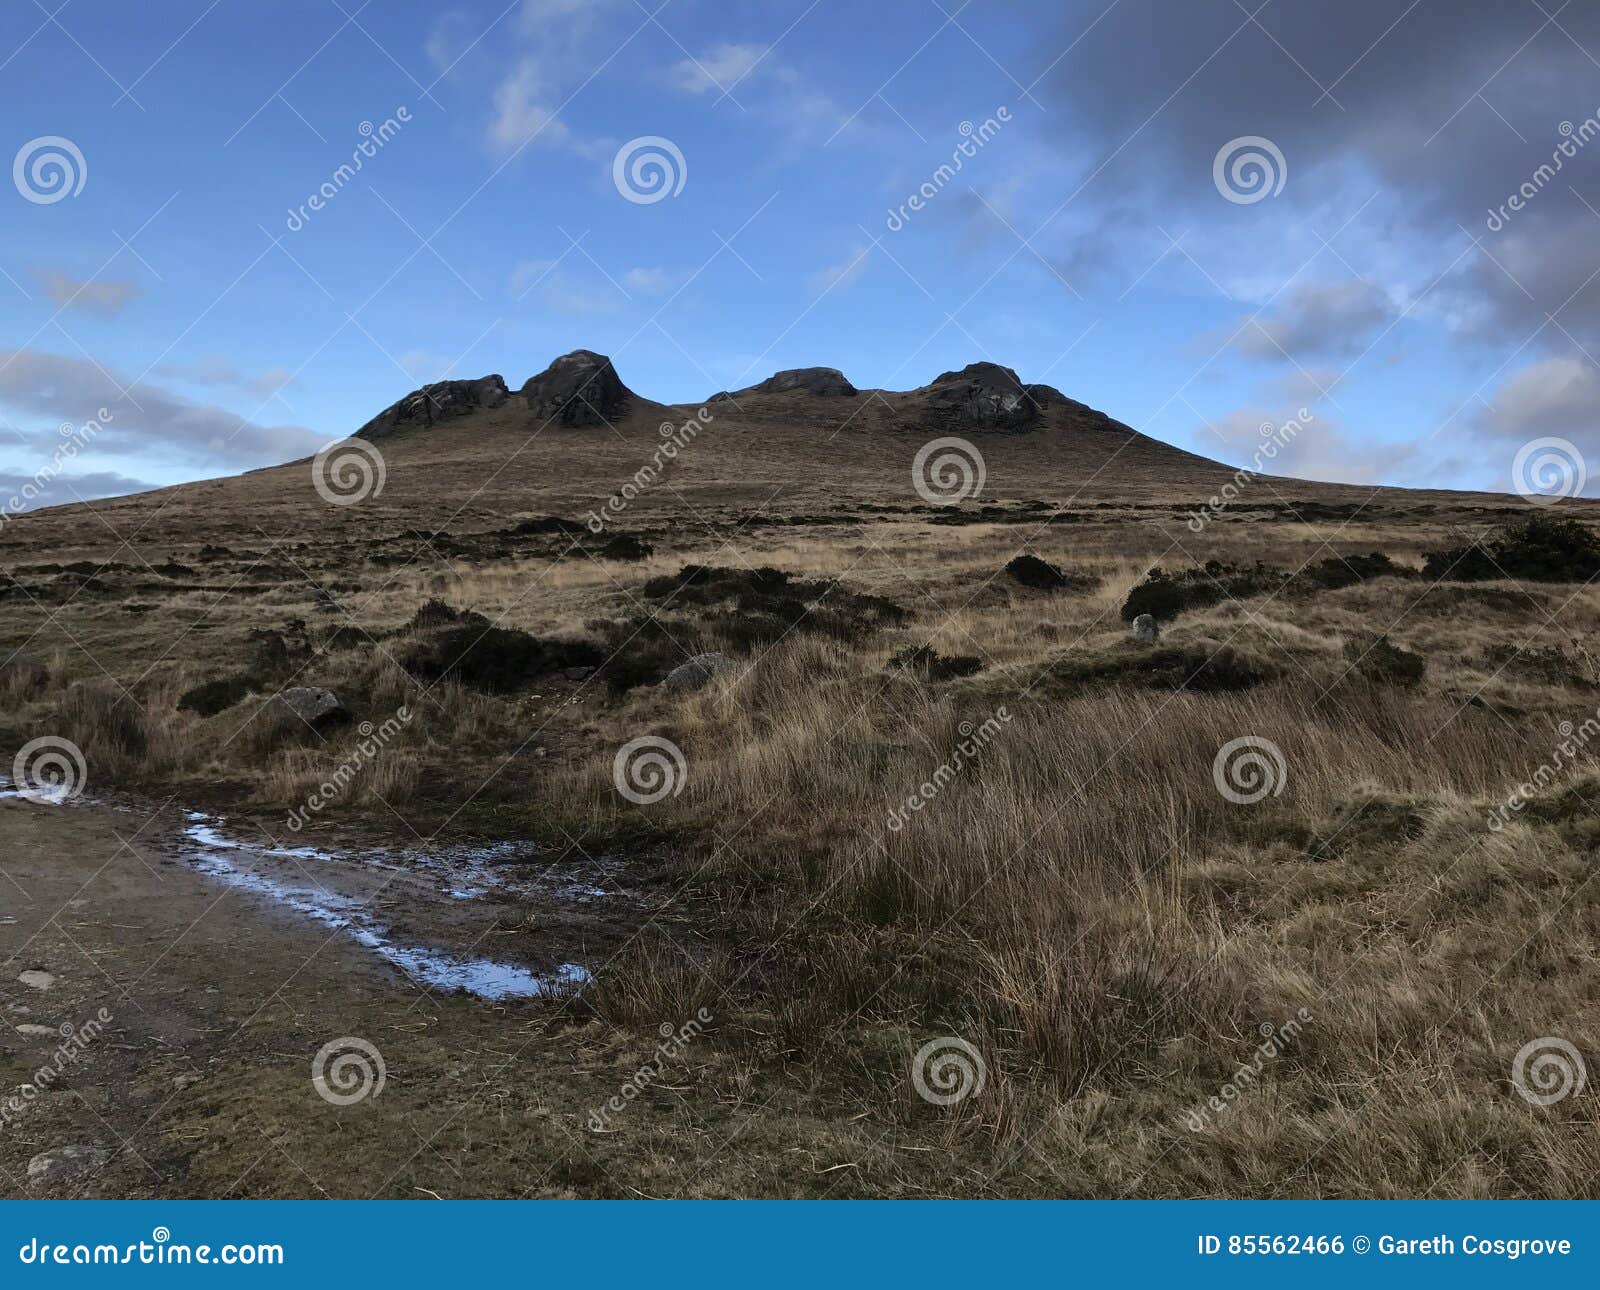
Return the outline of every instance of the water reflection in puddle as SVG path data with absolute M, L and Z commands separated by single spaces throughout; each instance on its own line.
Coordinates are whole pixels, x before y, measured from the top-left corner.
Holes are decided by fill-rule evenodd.
M 330 890 L 310 880 L 300 884 L 260 872 L 234 861 L 230 856 L 283 860 L 336 861 L 334 854 L 311 847 L 256 846 L 225 834 L 214 818 L 194 812 L 183 833 L 195 845 L 186 854 L 201 872 L 234 888 L 258 895 L 346 934 L 421 983 L 437 989 L 460 990 L 491 1000 L 548 995 L 570 991 L 590 980 L 590 972 L 579 964 L 566 963 L 545 976 L 523 967 L 480 958 L 457 957 L 442 952 L 394 943 L 385 927 L 375 920 L 366 902 Z M 375 867 L 397 869 L 399 865 L 375 862 L 374 856 L 364 855 L 358 859 Z M 460 897 L 463 889 L 446 889 L 450 895 Z

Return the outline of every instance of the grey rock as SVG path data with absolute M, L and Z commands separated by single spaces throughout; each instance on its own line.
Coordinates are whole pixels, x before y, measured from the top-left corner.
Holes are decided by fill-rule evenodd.
M 285 715 L 298 719 L 314 726 L 326 723 L 335 723 L 348 717 L 348 711 L 336 694 L 329 690 L 315 687 L 292 687 L 281 692 L 276 696 L 275 703 Z
M 683 693 L 696 691 L 705 687 L 715 676 L 733 670 L 737 665 L 719 651 L 696 656 L 669 672 L 662 683 L 669 691 Z
M 930 414 L 940 421 L 964 425 L 1007 429 L 1027 428 L 1037 421 L 1045 407 L 1069 402 L 1057 390 L 1045 385 L 1023 385 L 1012 369 L 990 362 L 978 362 L 957 371 L 944 372 L 920 392 Z
M 111 1157 L 111 1152 L 102 1147 L 74 1144 L 55 1148 L 35 1155 L 28 1164 L 27 1174 L 30 1184 L 44 1186 L 57 1184 L 105 1164 Z
M 800 391 L 824 397 L 845 397 L 860 393 L 838 369 L 822 367 L 781 370 L 763 382 L 748 388 L 750 393 L 770 394 Z
M 1159 637 L 1159 628 L 1157 622 L 1150 614 L 1140 614 L 1133 620 L 1132 629 L 1134 640 L 1141 644 L 1153 644 Z
M 52 988 L 57 980 L 53 973 L 39 969 L 29 969 L 18 974 L 17 981 L 34 989 L 45 990 Z
M 375 417 L 358 431 L 355 437 L 376 441 L 403 429 L 431 427 L 441 422 L 457 418 L 485 408 L 494 408 L 504 404 L 509 397 L 509 391 L 501 375 L 490 375 L 474 380 L 448 380 L 427 385 L 409 394 Z
M 573 427 L 600 426 L 615 420 L 627 412 L 635 396 L 620 380 L 609 358 L 586 350 L 578 350 L 558 358 L 542 373 L 529 379 L 521 389 L 536 424 L 553 423 Z

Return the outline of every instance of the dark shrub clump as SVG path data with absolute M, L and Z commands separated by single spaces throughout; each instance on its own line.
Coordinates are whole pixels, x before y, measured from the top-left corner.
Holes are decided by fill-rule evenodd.
M 1344 656 L 1358 673 L 1374 683 L 1411 687 L 1420 683 L 1425 673 L 1425 660 L 1421 654 L 1409 651 L 1395 645 L 1384 635 L 1363 634 L 1349 638 L 1343 648 Z
M 1029 552 L 1015 557 L 1004 566 L 1002 572 L 1012 580 L 1025 587 L 1040 590 L 1090 590 L 1099 584 L 1099 579 L 1092 575 L 1067 571 Z
M 1425 577 L 1461 581 L 1484 581 L 1510 578 L 1542 582 L 1583 582 L 1600 576 L 1600 536 L 1578 521 L 1536 514 L 1463 546 L 1428 553 L 1423 572 Z
M 593 551 L 599 558 L 630 562 L 644 560 L 654 553 L 653 546 L 630 534 L 617 534 Z
M 180 711 L 191 711 L 202 717 L 210 717 L 235 705 L 259 687 L 256 679 L 247 673 L 208 681 L 190 689 L 180 696 L 177 706 Z
M 971 675 L 982 669 L 984 660 L 976 656 L 943 656 L 926 644 L 901 650 L 891 658 L 891 665 L 932 682 L 938 682 Z
M 591 643 L 548 641 L 516 629 L 467 625 L 447 628 L 417 642 L 402 661 L 407 670 L 426 680 L 454 679 L 469 688 L 488 693 L 511 693 L 550 673 L 568 667 L 597 667 L 605 660 L 600 650 Z
M 455 625 L 483 628 L 489 626 L 489 620 L 475 611 L 457 609 L 436 598 L 431 598 L 418 610 L 408 625 L 414 631 L 428 630 Z
M 1169 621 L 1182 611 L 1210 606 L 1224 600 L 1264 594 L 1281 588 L 1286 576 L 1282 571 L 1260 563 L 1250 567 L 1235 566 L 1209 560 L 1204 566 L 1170 573 L 1158 567 L 1151 570 L 1146 580 L 1131 590 L 1121 610 L 1121 619 L 1130 622 L 1141 614 L 1148 613 L 1158 621 Z

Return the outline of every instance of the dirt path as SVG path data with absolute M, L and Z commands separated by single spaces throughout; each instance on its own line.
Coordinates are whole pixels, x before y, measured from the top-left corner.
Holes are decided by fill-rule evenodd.
M 822 1170 L 853 1148 L 773 1091 L 696 1096 L 743 1085 L 713 1044 L 694 1049 L 597 1132 L 589 1118 L 650 1058 L 654 1039 L 620 1037 L 596 1023 L 573 1025 L 550 1000 L 480 997 L 432 988 L 352 934 L 247 884 L 219 880 L 194 864 L 181 812 L 50 805 L 0 798 L 0 1097 L 0 1189 L 10 1196 L 479 1196 L 805 1194 L 791 1176 L 795 1151 Z M 506 901 L 439 897 L 435 884 L 407 873 L 377 896 L 390 944 L 408 938 L 464 954 L 493 941 Z M 64 1147 L 81 1147 L 79 1167 L 30 1181 L 29 1160 Z M 559 960 L 554 944 L 501 932 L 500 944 L 517 938 L 521 960 Z M 336 1040 L 343 1057 L 323 1061 L 325 1098 L 312 1078 L 317 1053 Z M 566 910 L 566 941 L 584 940 L 583 913 Z M 347 873 L 327 889 L 349 887 Z

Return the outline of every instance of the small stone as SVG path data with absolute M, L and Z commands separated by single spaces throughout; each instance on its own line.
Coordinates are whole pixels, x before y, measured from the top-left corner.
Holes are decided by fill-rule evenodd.
M 201 1081 L 204 1077 L 196 1073 L 185 1073 L 175 1077 L 173 1081 L 175 1089 L 181 1091 Z
M 289 715 L 314 726 L 326 722 L 334 722 L 348 717 L 348 713 L 339 697 L 330 690 L 314 687 L 290 687 L 276 696 L 276 703 Z
M 29 1182 L 38 1185 L 52 1185 L 103 1165 L 110 1159 L 111 1153 L 103 1147 L 85 1145 L 67 1145 L 36 1154 L 29 1162 L 27 1172 Z
M 568 679 L 577 680 L 582 680 L 587 678 L 593 673 L 594 669 L 590 667 L 575 666 L 564 669 L 564 673 Z
M 54 975 L 46 971 L 35 969 L 29 969 L 20 973 L 17 978 L 19 982 L 32 988 L 40 990 L 47 990 L 54 986 L 56 979 Z
M 14 1027 L 18 1033 L 29 1036 L 55 1038 L 60 1034 L 55 1028 L 34 1023 L 23 1023 Z
M 1132 632 L 1135 641 L 1141 644 L 1153 644 L 1159 636 L 1159 628 L 1153 616 L 1147 613 L 1138 615 L 1132 622 Z
M 671 670 L 664 679 L 663 684 L 670 691 L 684 693 L 696 691 L 705 687 L 716 676 L 735 668 L 736 664 L 720 651 L 695 656 L 683 664 Z

